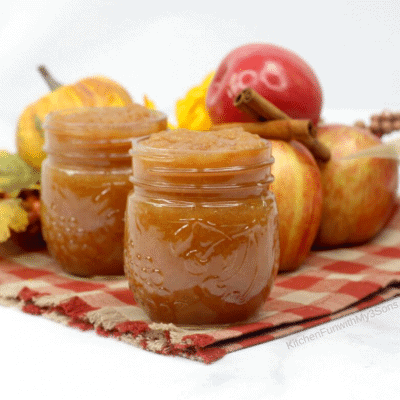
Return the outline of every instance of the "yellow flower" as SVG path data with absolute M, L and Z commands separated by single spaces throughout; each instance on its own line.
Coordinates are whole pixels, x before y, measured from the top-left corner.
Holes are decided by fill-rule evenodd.
M 178 127 L 195 130 L 207 130 L 211 127 L 212 123 L 207 111 L 205 102 L 207 91 L 211 81 L 214 76 L 214 72 L 210 72 L 200 84 L 191 88 L 186 94 L 184 98 L 180 99 L 176 102 L 175 110 Z M 150 109 L 157 109 L 156 104 L 145 95 L 144 95 L 143 100 L 144 106 Z M 170 124 L 167 125 L 171 129 L 176 128 Z
M 153 109 L 155 110 L 156 108 L 155 103 L 146 96 L 148 95 L 144 95 L 143 98 L 143 102 L 145 107 L 149 109 Z
M 183 99 L 179 99 L 176 103 L 176 115 L 178 126 L 181 128 L 196 130 L 207 130 L 212 126 L 211 120 L 207 112 L 205 100 L 209 85 L 214 75 L 214 72 L 210 72 L 206 77 L 201 84 L 190 89 Z

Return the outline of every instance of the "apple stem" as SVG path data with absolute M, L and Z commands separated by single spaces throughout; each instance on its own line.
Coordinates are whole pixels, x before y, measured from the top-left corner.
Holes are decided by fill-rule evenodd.
M 46 67 L 42 65 L 41 64 L 38 68 L 39 71 L 41 75 L 45 80 L 49 87 L 51 91 L 55 91 L 57 89 L 62 86 L 62 84 L 56 81 L 51 75 L 48 71 Z

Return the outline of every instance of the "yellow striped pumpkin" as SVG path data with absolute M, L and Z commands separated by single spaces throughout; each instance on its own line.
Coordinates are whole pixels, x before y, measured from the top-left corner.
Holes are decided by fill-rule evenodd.
M 108 78 L 101 76 L 90 77 L 80 80 L 74 84 L 68 85 L 62 85 L 53 79 L 45 67 L 40 66 L 39 71 L 49 85 L 51 92 L 28 106 L 21 115 L 18 122 L 16 136 L 17 152 L 26 163 L 39 170 L 45 157 L 43 149 L 44 139 L 42 124 L 45 117 L 50 111 L 79 107 L 99 107 L 112 106 L 117 107 L 132 104 L 132 100 L 130 94 L 120 85 L 116 82 Z

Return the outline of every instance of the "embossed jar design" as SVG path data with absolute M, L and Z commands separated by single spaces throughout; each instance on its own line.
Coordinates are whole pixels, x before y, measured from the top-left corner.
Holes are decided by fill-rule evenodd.
M 132 148 L 134 175 L 133 180 L 135 188 L 128 197 L 125 230 L 125 272 L 135 299 L 153 321 L 186 325 L 209 325 L 234 323 L 244 321 L 256 314 L 264 304 L 270 292 L 279 265 L 279 247 L 277 223 L 277 210 L 274 196 L 268 189 L 272 179 L 270 169 L 272 162 L 270 143 L 242 130 L 200 132 L 176 130 L 151 135 L 148 139 L 135 140 Z
M 129 178 L 132 174 L 131 157 L 129 153 L 133 138 L 166 129 L 166 116 L 160 112 L 150 111 L 139 105 L 135 104 L 124 108 L 84 108 L 55 112 L 48 115 L 45 122 L 45 149 L 47 156 L 42 166 L 41 195 L 43 235 L 50 253 L 66 272 L 81 276 L 104 275 L 123 275 L 123 249 L 124 217 L 127 195 L 133 189 Z

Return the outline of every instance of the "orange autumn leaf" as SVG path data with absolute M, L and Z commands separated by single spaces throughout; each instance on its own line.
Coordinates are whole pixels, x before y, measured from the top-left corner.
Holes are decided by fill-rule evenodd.
M 13 198 L 9 198 L 5 199 L 0 199 L 0 213 L 1 217 L 0 222 L 0 243 L 7 241 L 11 235 L 11 231 L 18 232 L 25 231 L 29 223 L 28 214 L 21 205 L 21 199 Z

